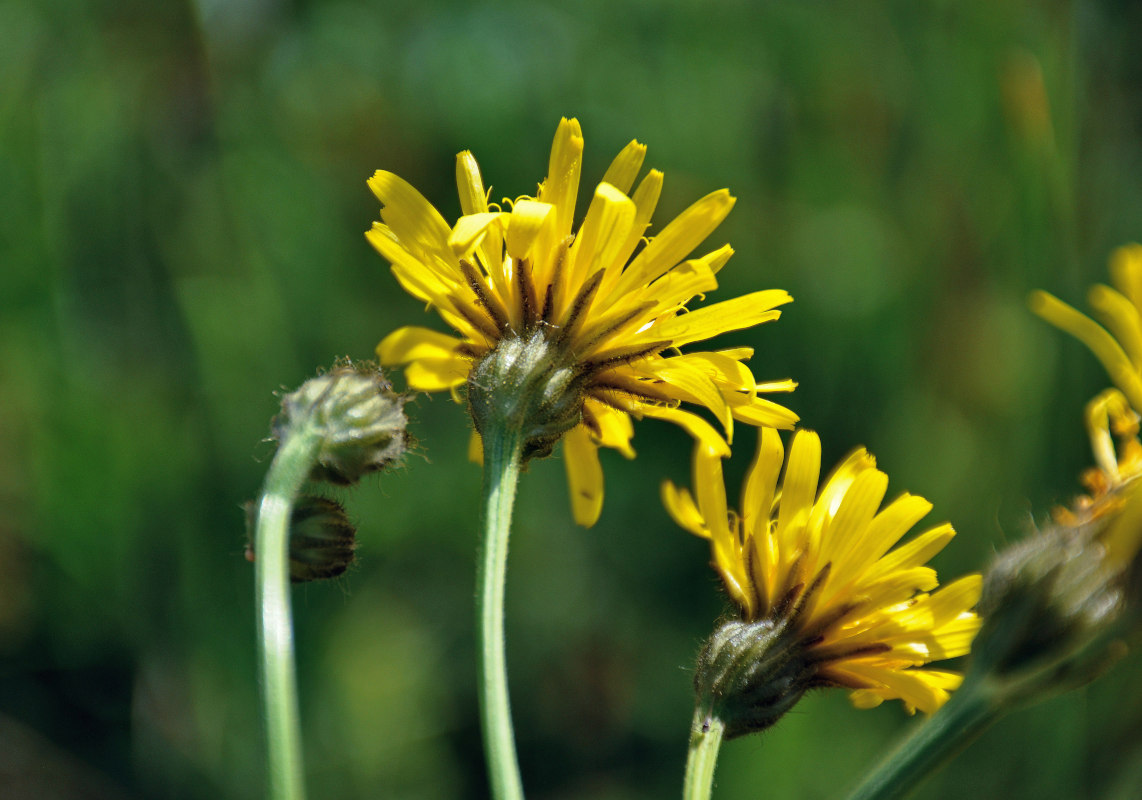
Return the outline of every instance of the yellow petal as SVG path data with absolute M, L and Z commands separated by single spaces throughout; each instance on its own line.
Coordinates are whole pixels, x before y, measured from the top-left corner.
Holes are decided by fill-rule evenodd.
M 778 404 L 760 397 L 756 397 L 747 405 L 739 405 L 730 400 L 731 409 L 735 419 L 757 427 L 766 426 L 785 430 L 793 428 L 799 420 L 799 416 L 790 410 Z
M 780 535 L 791 525 L 798 516 L 807 515 L 813 504 L 820 472 L 821 447 L 819 437 L 812 431 L 800 430 L 794 436 L 782 484 L 782 492 L 778 517 L 777 531 L 784 558 L 790 560 L 795 556 L 794 543 L 786 542 Z
M 705 406 L 715 415 L 722 424 L 727 433 L 727 439 L 732 442 L 732 417 L 730 410 L 718 388 L 704 370 L 692 363 L 673 359 L 663 359 L 652 363 L 644 370 L 648 374 L 674 388 L 672 394 L 680 399 Z
M 1033 312 L 1076 337 L 1092 350 L 1109 374 L 1112 380 L 1126 395 L 1135 409 L 1142 409 L 1142 379 L 1121 347 L 1108 332 L 1088 317 L 1046 292 L 1036 291 L 1029 296 L 1029 304 Z
M 405 369 L 406 382 L 411 390 L 428 392 L 445 390 L 460 386 L 466 382 L 471 365 L 469 360 L 458 356 L 448 359 L 436 359 L 422 358 L 408 364 Z
M 487 195 L 476 159 L 468 150 L 457 155 L 456 174 L 462 214 L 466 216 L 488 212 Z M 479 249 L 480 256 L 487 269 L 492 270 L 498 265 L 502 265 L 502 230 L 495 227 L 487 228 Z M 497 276 L 493 274 L 493 281 L 498 283 Z
M 782 392 L 793 392 L 797 387 L 797 382 L 791 379 L 781 379 L 757 384 L 755 388 L 757 392 L 767 393 Z
M 471 215 L 488 211 L 487 200 L 487 195 L 477 161 L 470 151 L 463 151 L 457 155 L 456 166 L 456 178 L 461 209 L 463 215 Z
M 602 446 L 618 450 L 626 459 L 636 458 L 635 450 L 629 445 L 634 432 L 629 414 L 602 403 L 592 398 L 587 398 L 584 403 L 584 413 L 591 415 L 599 429 L 595 435 L 597 443 Z
M 1137 308 L 1142 309 L 1142 245 L 1131 243 L 1116 249 L 1110 258 L 1110 272 L 1115 285 Z
M 438 255 L 447 260 L 452 257 L 446 243 L 451 228 L 433 205 L 410 184 L 398 176 L 390 172 L 379 170 L 368 181 L 368 185 L 383 205 L 381 217 L 406 247 L 415 248 Z
M 533 245 L 553 211 L 553 207 L 546 203 L 530 200 L 519 200 L 512 208 L 506 236 L 506 250 L 513 259 L 519 260 L 527 257 Z
M 563 118 L 560 123 L 555 134 L 549 161 L 548 174 L 540 189 L 538 200 L 551 204 L 555 207 L 554 229 L 556 240 L 564 238 L 570 234 L 574 218 L 581 170 L 584 141 L 578 120 Z
M 591 441 L 589 432 L 580 424 L 563 436 L 565 464 L 571 498 L 573 515 L 576 523 L 584 527 L 592 527 L 600 516 L 604 496 L 603 475 L 597 452 L 597 446 Z
M 430 282 L 435 285 L 450 288 L 455 285 L 455 280 L 458 275 L 449 267 L 437 264 L 435 260 L 429 256 L 412 253 L 390 228 L 382 223 L 374 222 L 370 230 L 365 233 L 366 238 L 383 257 L 392 263 L 396 274 L 398 268 L 405 274 L 416 276 L 415 283 Z M 420 299 L 426 299 L 416 293 Z
M 750 370 L 740 360 L 726 356 L 723 352 L 696 352 L 673 357 L 665 360 L 672 364 L 684 363 L 700 370 L 716 384 L 721 391 L 737 395 L 735 402 L 746 405 L 754 394 L 756 384 Z
M 745 328 L 778 318 L 781 313 L 773 308 L 793 300 L 784 290 L 763 290 L 719 303 L 685 314 L 679 315 L 649 329 L 640 337 L 649 340 L 666 340 L 676 346 L 707 339 L 726 332 Z
M 401 364 L 423 358 L 450 359 L 456 356 L 455 349 L 462 343 L 458 339 L 426 328 L 415 326 L 407 326 L 398 329 L 384 338 L 377 346 L 376 352 L 382 366 Z
M 717 289 L 717 282 L 712 271 L 706 262 L 698 258 L 681 263 L 649 287 L 647 293 L 648 297 L 656 301 L 656 305 L 648 311 L 648 316 L 653 317 L 679 310 L 694 297 Z
M 784 450 L 780 436 L 775 429 L 766 427 L 759 430 L 758 446 L 753 460 L 747 472 L 740 503 L 744 529 L 759 536 L 766 536 L 768 531 L 768 523 L 775 499 L 777 482 L 784 459 Z
M 472 431 L 469 441 L 467 457 L 469 461 L 480 465 L 483 461 L 483 455 L 482 438 L 478 432 Z
M 632 140 L 618 154 L 605 173 L 602 181 L 611 184 L 624 194 L 628 193 L 643 164 L 647 147 L 636 140 Z
M 663 173 L 657 170 L 651 170 L 643 179 L 631 197 L 637 208 L 635 221 L 622 248 L 618 252 L 621 261 L 626 262 L 634 251 L 650 224 L 651 219 L 661 193 L 663 182 Z M 612 286 L 605 284 L 602 288 L 604 297 L 611 291 Z
M 694 203 L 664 228 L 633 260 L 619 282 L 619 291 L 626 291 L 647 285 L 681 261 L 713 232 L 733 207 L 735 199 L 724 189 L 712 193 Z
M 501 222 L 501 212 L 480 212 L 460 217 L 448 237 L 448 246 L 457 257 L 463 257 L 481 241 L 490 226 Z
M 599 183 L 586 216 L 569 254 L 572 266 L 568 274 L 569 286 L 579 286 L 599 269 L 620 270 L 622 264 L 616 261 L 617 252 L 622 245 L 634 221 L 636 209 L 634 203 L 617 188 L 606 183 Z
M 668 480 L 661 484 L 661 498 L 664 506 L 674 521 L 685 530 L 700 537 L 709 539 L 711 535 L 702 515 L 689 491 L 684 488 L 680 489 Z
M 899 570 L 907 569 L 925 564 L 948 544 L 955 535 L 955 531 L 950 524 L 945 523 L 925 532 L 876 561 L 864 574 L 867 581 L 877 581 Z M 900 516 L 895 524 L 903 527 L 906 520 L 919 519 L 927 513 L 931 505 L 922 498 L 908 496 L 909 508 L 900 508 Z M 890 509 L 886 509 L 880 516 L 884 516 L 901 501 L 897 501 Z M 916 522 L 907 522 L 909 527 Z
M 699 442 L 721 457 L 727 457 L 730 453 L 730 449 L 723 439 L 709 423 L 694 414 L 675 408 L 645 404 L 638 404 L 637 409 L 637 415 L 666 420 L 680 426 Z
M 1095 285 L 1089 290 L 1088 299 L 1091 306 L 1100 316 L 1104 324 L 1108 327 L 1130 359 L 1135 371 L 1142 369 L 1142 320 L 1139 315 L 1139 310 L 1123 295 L 1111 288 L 1103 285 Z
M 829 526 L 828 535 L 821 543 L 820 557 L 823 562 L 832 562 L 833 566 L 829 581 L 833 585 L 843 586 L 856 576 L 851 569 L 853 557 L 866 543 L 870 524 L 880 505 L 887 490 L 888 478 L 884 473 L 870 468 L 858 475 L 846 492 Z

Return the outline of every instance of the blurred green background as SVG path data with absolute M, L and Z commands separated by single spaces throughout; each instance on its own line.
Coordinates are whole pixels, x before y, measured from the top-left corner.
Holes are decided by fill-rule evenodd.
M 253 591 L 240 503 L 255 496 L 273 448 L 265 441 L 279 388 L 294 386 L 339 355 L 367 358 L 382 335 L 405 323 L 439 325 L 395 281 L 361 235 L 378 213 L 364 180 L 378 167 L 397 171 L 454 218 L 453 154 L 471 148 L 497 198 L 534 192 L 560 115 L 579 116 L 587 138 L 584 191 L 632 136 L 650 145 L 648 164 L 667 173 L 658 226 L 704 193 L 728 185 L 739 204 L 711 242 L 736 247 L 715 300 L 775 286 L 796 296 L 780 321 L 719 342 L 755 346 L 754 374 L 801 381 L 789 404 L 822 436 L 828 463 L 865 443 L 900 490 L 926 495 L 961 534 L 935 563 L 946 578 L 974 568 L 1079 489 L 1074 476 L 1090 461 L 1080 409 L 1107 382 L 1093 356 L 1025 311 L 1026 292 L 1040 286 L 1080 305 L 1114 246 L 1142 236 L 1142 13 L 1129 2 L 748 3 L 533 2 L 387 4 L 344 0 L 6 0 L 0 4 L 0 691 L 0 796 L 7 798 L 258 798 L 265 792 L 255 662 Z M 536 799 L 677 797 L 691 712 L 690 665 L 723 606 L 703 543 L 674 528 L 656 498 L 662 477 L 688 483 L 689 442 L 681 431 L 651 421 L 636 426 L 637 461 L 604 453 L 608 499 L 594 530 L 572 526 L 559 458 L 534 464 L 522 486 L 508 582 L 508 652 L 525 785 Z M 359 564 L 344 579 L 294 590 L 310 793 L 315 798 L 483 798 L 486 794 L 474 699 L 472 600 L 480 470 L 465 461 L 468 426 L 464 410 L 438 395 L 410 405 L 421 448 L 403 468 L 343 495 L 359 528 Z M 1142 660 L 1135 652 L 1092 687 L 1009 717 L 919 792 L 921 798 L 1135 798 L 1142 781 Z M 716 798 L 834 798 L 913 721 L 895 703 L 862 713 L 831 691 L 810 696 L 772 732 L 724 746 Z M 728 473 L 733 495 L 754 440 L 747 430 Z

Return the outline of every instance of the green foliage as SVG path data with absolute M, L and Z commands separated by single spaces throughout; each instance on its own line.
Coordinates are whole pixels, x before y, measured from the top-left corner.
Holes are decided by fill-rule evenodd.
M 801 382 L 788 404 L 823 436 L 826 463 L 865 443 L 898 488 L 924 494 L 961 534 L 936 563 L 946 577 L 982 566 L 992 549 L 1077 490 L 1075 475 L 1089 462 L 1080 409 L 1107 382 L 1091 355 L 1025 311 L 1025 292 L 1039 286 L 1078 303 L 1114 246 L 1142 236 L 1142 96 L 1136 50 L 1139 11 L 1116 3 L 592 3 L 398 4 L 335 0 L 171 3 L 11 0 L 0 6 L 0 542 L 0 746 L 26 755 L 28 796 L 259 798 L 265 789 L 256 678 L 252 569 L 245 559 L 241 503 L 256 494 L 273 449 L 265 442 L 280 386 L 293 386 L 338 355 L 367 359 L 382 336 L 402 324 L 437 324 L 403 292 L 361 235 L 378 211 L 363 181 L 376 168 L 394 169 L 454 217 L 453 154 L 472 149 L 496 198 L 534 192 L 559 116 L 578 115 L 587 137 L 585 183 L 599 179 L 610 157 L 633 136 L 650 145 L 648 163 L 667 173 L 658 225 L 699 194 L 728 185 L 740 202 L 718 234 L 736 247 L 714 300 L 761 288 L 787 288 L 796 299 L 778 323 L 725 339 L 755 347 L 754 374 Z M 606 451 L 607 505 L 594 530 L 573 528 L 560 464 L 536 461 L 522 482 L 508 588 L 508 657 L 525 785 L 533 798 L 662 798 L 679 792 L 692 707 L 690 668 L 722 607 L 704 544 L 674 528 L 656 499 L 661 478 L 687 481 L 689 441 L 670 425 L 639 424 L 634 463 Z M 342 497 L 359 530 L 359 565 L 336 582 L 295 589 L 299 666 L 311 797 L 485 797 L 475 700 L 472 603 L 480 474 L 465 458 L 469 422 L 446 397 L 420 398 L 408 406 L 421 456 Z M 920 792 L 920 797 L 1130 796 L 1141 762 L 1137 655 L 1090 688 L 1006 720 Z M 896 705 L 856 712 L 839 694 L 812 697 L 767 735 L 725 745 L 716 797 L 832 797 L 908 723 Z M 726 479 L 734 486 L 748 459 L 739 451 Z

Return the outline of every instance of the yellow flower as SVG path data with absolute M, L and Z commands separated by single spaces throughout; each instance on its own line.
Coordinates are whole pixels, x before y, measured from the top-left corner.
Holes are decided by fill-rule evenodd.
M 404 289 L 433 308 L 458 335 L 452 336 L 422 327 L 403 327 L 385 338 L 376 349 L 383 365 L 403 365 L 410 389 L 457 392 L 466 383 L 472 403 L 473 373 L 500 350 L 500 366 L 534 360 L 559 377 L 557 397 L 543 408 L 558 408 L 563 420 L 547 424 L 532 450 L 545 454 L 562 435 L 575 520 L 588 527 L 598 519 L 604 495 L 597 447 L 610 447 L 633 459 L 631 418 L 653 417 L 677 423 L 710 448 L 726 455 L 734 419 L 748 424 L 791 428 L 798 416 L 760 394 L 794 389 L 790 380 L 759 384 L 744 363 L 753 353 L 748 347 L 681 354 L 678 347 L 779 318 L 777 307 L 792 300 L 784 290 L 760 291 L 687 313 L 686 304 L 717 287 L 716 274 L 733 253 L 729 246 L 683 261 L 723 220 L 735 202 L 726 190 L 713 192 L 690 206 L 652 238 L 644 238 L 662 187 L 663 174 L 652 169 L 631 192 L 645 155 L 645 147 L 634 140 L 621 151 L 599 183 L 577 233 L 572 233 L 584 144 L 578 121 L 563 119 L 556 132 L 547 174 L 535 197 L 519 197 L 504 210 L 490 202 L 475 158 L 467 151 L 457 156 L 457 178 L 462 216 L 451 226 L 421 194 L 393 173 L 378 171 L 368 183 L 384 208 L 366 237 L 390 263 Z M 678 407 L 683 402 L 707 408 L 724 428 L 725 439 L 701 417 Z M 498 387 L 475 387 L 492 395 Z
M 1134 411 L 1142 410 L 1142 245 L 1130 244 L 1117 249 L 1110 259 L 1110 272 L 1115 288 L 1100 284 L 1093 285 L 1088 294 L 1088 302 L 1106 328 L 1047 292 L 1035 290 L 1028 299 L 1032 310 L 1052 324 L 1072 334 L 1090 348 L 1106 369 L 1112 381 L 1124 393 Z
M 681 527 L 710 541 L 714 564 L 744 623 L 764 623 L 765 631 L 780 631 L 780 645 L 790 653 L 779 671 L 786 683 L 802 691 L 815 686 L 847 686 L 857 707 L 874 707 L 886 699 L 902 699 L 909 710 L 936 711 L 963 679 L 957 672 L 920 668 L 931 661 L 966 655 L 981 622 L 972 609 L 979 596 L 981 577 L 972 574 L 933 592 L 938 583 L 936 572 L 925 564 L 955 536 L 950 524 L 939 525 L 892 549 L 932 507 L 925 498 L 904 494 L 878 511 L 887 489 L 887 477 L 862 447 L 841 461 L 819 492 L 820 442 L 815 432 L 796 432 L 780 488 L 777 481 L 785 453 L 777 431 L 762 429 L 756 456 L 745 477 L 740 513 L 728 510 L 719 455 L 699 445 L 694 452 L 693 477 L 696 497 L 668 482 L 663 485 L 664 506 Z

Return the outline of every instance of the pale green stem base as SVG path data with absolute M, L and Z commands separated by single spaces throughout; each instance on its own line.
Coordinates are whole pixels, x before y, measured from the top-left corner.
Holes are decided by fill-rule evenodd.
M 710 716 L 707 710 L 699 707 L 695 712 L 690 735 L 689 751 L 683 787 L 683 800 L 708 800 L 712 794 L 713 777 L 725 728 L 724 723 Z
M 989 726 L 1003 715 L 1008 708 L 1001 694 L 986 678 L 973 681 L 971 674 L 942 709 L 921 725 L 908 737 L 848 796 L 848 800 L 895 800 L 906 797 L 920 782 L 950 761 Z
M 493 797 L 497 800 L 522 800 L 523 794 L 512 725 L 505 654 L 504 605 L 508 544 L 513 506 L 520 472 L 522 437 L 517 431 L 485 430 L 483 438 L 484 458 L 484 525 L 482 551 L 478 569 L 477 615 L 480 707 L 485 751 Z
M 255 539 L 255 562 L 263 699 L 266 719 L 270 797 L 276 800 L 303 800 L 305 795 L 294 657 L 293 630 L 289 589 L 289 525 L 295 498 L 311 472 L 322 437 L 308 431 L 301 431 L 283 440 L 268 471 L 258 509 Z

